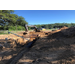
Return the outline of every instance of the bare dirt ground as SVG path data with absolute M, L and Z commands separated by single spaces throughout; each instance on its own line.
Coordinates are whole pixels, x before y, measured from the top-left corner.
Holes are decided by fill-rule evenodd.
M 19 32 L 21 33 L 17 33 L 17 34 L 26 38 L 30 38 L 30 40 L 28 41 L 16 36 L 12 34 L 2 35 L 0 35 L 0 46 L 1 44 L 0 49 L 0 64 L 10 63 L 8 62 L 10 62 L 10 58 L 11 59 L 17 55 L 19 52 L 20 54 L 20 50 L 21 52 L 24 48 L 25 51 L 25 44 L 27 44 L 27 43 L 32 41 L 38 36 L 39 36 L 39 32 L 34 33 L 36 32 L 29 32 L 28 34 L 24 35 L 23 36 L 23 32 Z M 42 37 L 46 34 L 42 32 L 40 34 L 41 34 L 40 37 Z
M 41 64 L 42 63 L 43 64 L 48 63 L 46 64 L 51 63 L 65 63 L 63 64 L 68 63 L 75 63 L 75 59 L 74 61 L 75 57 L 75 41 L 71 41 L 75 39 L 75 37 L 70 39 L 68 37 L 67 41 L 66 38 L 63 38 L 62 40 L 60 38 L 59 40 L 57 39 L 52 39 L 48 40 L 50 39 L 47 40 L 46 38 L 44 38 L 37 40 L 33 47 L 31 48 L 29 52 L 24 55 L 22 59 L 20 59 L 18 63 L 35 63 L 36 64 L 37 63 Z M 30 60 L 30 62 L 26 61 L 29 60 Z M 65 40 L 63 41 L 62 41 L 63 40 Z M 32 59 L 32 62 L 31 61 Z
M 40 32 L 29 32 L 29 34 L 25 35 L 24 35 L 20 33 L 17 33 L 20 35 L 27 38 L 30 38 L 30 41 L 29 42 L 34 40 L 38 35 L 39 37 L 39 39 L 35 42 L 31 48 L 29 48 L 29 51 L 25 53 L 24 54 L 16 63 L 19 64 L 75 64 L 75 35 L 73 35 L 74 33 L 74 31 L 72 35 L 72 32 L 71 31 L 74 29 L 70 28 L 69 31 L 71 32 L 71 35 L 67 37 L 68 36 L 65 36 L 67 32 L 68 34 L 67 30 L 68 28 L 66 27 L 61 28 L 60 30 L 52 31 L 52 32 L 50 31 L 46 32 L 48 31 Z M 11 40 L 13 39 L 7 40 L 3 39 L 4 40 L 0 39 L 0 44 L 4 46 L 4 47 L 0 49 L 0 63 L 3 64 L 10 63 L 10 61 L 8 61 L 16 56 L 14 55 L 18 55 L 17 54 L 21 52 L 19 51 L 26 49 L 25 45 L 27 44 L 26 40 L 24 43 L 23 40 L 21 40 L 22 39 L 17 37 L 17 36 L 11 34 L 10 33 L 9 38 L 12 37 L 16 38 L 20 40 L 22 41 L 15 41 L 15 39 Z M 8 35 L 6 35 L 5 37 L 6 39 Z M 2 38 L 2 36 L 0 37 Z M 4 36 L 3 37 L 4 39 Z

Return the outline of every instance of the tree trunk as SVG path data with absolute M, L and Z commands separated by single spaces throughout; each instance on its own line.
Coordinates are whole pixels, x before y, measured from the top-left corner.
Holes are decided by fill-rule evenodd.
M 23 31 L 23 27 L 22 26 L 21 31 Z
M 17 24 L 16 26 L 16 32 L 17 30 Z

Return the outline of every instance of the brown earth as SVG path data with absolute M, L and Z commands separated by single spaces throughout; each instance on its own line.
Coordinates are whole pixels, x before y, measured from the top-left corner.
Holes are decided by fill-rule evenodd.
M 0 39 L 0 44 L 4 46 L 2 49 L 0 49 L 0 62 L 2 65 L 3 63 L 7 63 L 9 60 L 10 59 L 19 53 L 21 50 L 25 49 L 25 44 L 27 43 L 34 40 L 36 37 L 41 37 L 35 42 L 34 45 L 31 47 L 28 53 L 28 52 L 23 55 L 23 57 L 18 60 L 17 62 L 17 64 L 75 64 L 75 35 L 73 35 L 74 34 L 74 29 L 75 29 L 74 27 L 73 28 L 67 28 L 67 27 L 64 27 L 60 29 L 59 30 L 53 31 L 51 32 L 51 31 L 49 31 L 47 32 L 47 31 L 44 31 L 44 32 L 34 32 L 32 31 L 32 32 L 29 32 L 29 34 L 25 35 L 22 34 L 23 32 L 22 33 L 18 33 L 18 35 L 25 37 L 25 38 L 30 38 L 30 40 L 26 42 L 24 42 L 24 40 L 22 39 L 17 37 L 18 37 L 11 34 L 9 35 L 9 38 L 11 37 L 12 39 L 10 39 L 8 40 L 6 39 L 6 40 L 5 39 L 2 40 L 2 39 Z M 68 37 L 65 36 L 68 33 L 68 31 L 67 31 L 69 29 L 69 32 L 71 31 L 72 34 L 69 35 Z M 5 38 L 8 38 L 7 36 L 8 36 L 8 35 L 5 35 Z M 72 37 L 69 37 L 70 36 L 72 35 Z M 13 36 L 15 39 L 13 39 Z M 20 42 L 18 42 L 19 40 Z M 4 35 L 3 38 L 4 38 Z M 15 40 L 15 39 L 17 39 Z M 73 31 L 72 30 L 73 30 Z M 64 34 L 65 33 L 65 34 Z M 17 40 L 18 39 L 18 40 Z M 21 41 L 20 40 L 21 40 Z
M 30 40 L 28 41 L 16 36 L 12 34 L 4 35 L 0 35 L 0 63 L 3 64 L 8 63 L 9 59 L 13 58 L 14 56 L 18 54 L 21 50 L 25 49 L 25 44 L 34 40 L 35 38 L 40 36 L 40 37 L 44 36 L 46 34 L 42 32 L 41 31 L 39 35 L 39 32 L 35 33 L 36 32 L 29 32 L 28 34 L 24 35 L 23 36 L 23 32 L 19 32 L 21 33 L 17 33 L 17 34 L 26 38 L 30 38 Z M 41 33 L 41 36 L 40 35 Z
M 23 63 L 24 65 L 24 63 L 28 64 L 26 63 L 35 64 L 75 64 L 75 36 L 71 37 L 64 37 L 66 36 L 62 33 L 64 29 L 65 34 L 66 33 L 66 29 L 69 29 L 67 27 L 63 27 L 62 29 L 56 31 L 48 32 L 47 35 L 49 36 L 41 38 L 35 42 L 34 46 L 30 49 L 30 51 L 25 54 L 24 55 L 17 63 L 19 64 Z

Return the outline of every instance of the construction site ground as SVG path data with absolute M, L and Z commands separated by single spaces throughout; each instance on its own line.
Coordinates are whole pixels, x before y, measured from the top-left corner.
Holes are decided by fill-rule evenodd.
M 30 38 L 30 40 L 28 41 L 21 38 L 12 34 L 4 35 L 0 35 L 0 64 L 9 64 L 13 61 L 16 61 L 16 64 L 75 64 L 75 36 L 74 31 L 71 31 L 74 29 L 75 29 L 75 28 L 72 28 L 62 27 L 64 28 L 58 29 L 60 30 L 50 31 L 44 31 L 38 32 L 30 31 L 28 34 L 24 35 L 23 36 L 23 32 L 17 33 L 15 33 L 26 38 Z M 35 42 L 31 48 L 26 48 L 27 44 L 32 41 L 34 41 L 38 36 L 38 38 Z M 17 55 L 21 53 L 23 53 L 21 57 L 22 58 L 17 59 L 16 57 L 20 55 Z M 29 50 L 25 52 L 24 53 L 20 51 L 24 51 L 22 50 Z

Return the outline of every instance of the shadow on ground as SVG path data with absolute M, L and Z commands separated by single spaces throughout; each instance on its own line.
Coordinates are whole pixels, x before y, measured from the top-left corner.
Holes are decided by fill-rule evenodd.
M 24 45 L 16 44 L 16 46 L 14 47 L 15 44 L 13 43 L 12 45 L 10 41 L 10 43 L 6 43 L 6 41 L 2 39 L 0 39 L 0 44 L 1 44 L 6 48 L 0 49 L 0 64 L 3 64 L 10 63 L 21 50 L 24 49 Z M 14 42 L 14 41 L 13 40 L 13 42 Z
M 75 64 L 75 36 L 73 35 L 72 37 L 68 37 L 63 34 L 62 31 L 56 33 L 50 34 L 52 33 L 48 34 L 48 36 L 44 38 L 39 38 L 30 49 L 30 51 L 24 54 L 24 56 L 17 61 L 17 64 Z M 24 49 L 26 48 L 22 46 L 17 44 L 17 46 L 13 48 L 6 48 L 2 50 L 0 50 L 0 63 L 8 63 L 15 58 L 16 55 L 23 49 Z
M 35 43 L 28 53 L 25 54 L 18 62 L 18 64 L 23 64 L 27 63 L 34 64 L 75 64 L 75 36 L 69 37 L 64 36 L 64 35 L 61 31 L 56 33 L 51 34 L 47 35 L 49 36 L 45 38 L 41 38 L 35 42 Z M 25 60 L 32 60 L 32 62 L 29 62 Z

